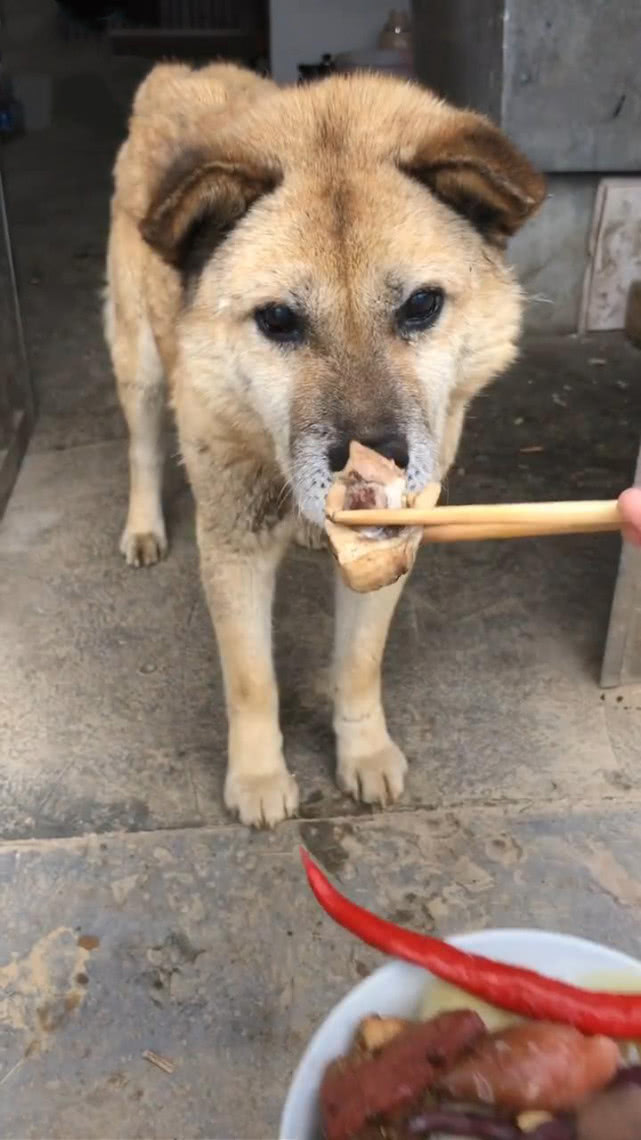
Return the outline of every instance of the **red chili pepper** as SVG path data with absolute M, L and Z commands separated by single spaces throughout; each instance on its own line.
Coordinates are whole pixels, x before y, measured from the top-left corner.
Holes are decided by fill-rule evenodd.
M 310 887 L 319 903 L 334 921 L 377 950 L 420 966 L 438 977 L 492 1004 L 522 1016 L 572 1025 L 586 1034 L 601 1034 L 620 1039 L 641 1037 L 641 995 L 617 994 L 588 991 L 546 977 L 528 969 L 496 962 L 482 956 L 465 952 L 435 938 L 405 929 L 379 917 L 347 899 L 331 883 L 305 850 L 300 851 Z

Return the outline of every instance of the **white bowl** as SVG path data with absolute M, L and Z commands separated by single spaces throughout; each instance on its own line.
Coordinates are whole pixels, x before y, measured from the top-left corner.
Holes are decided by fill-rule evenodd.
M 347 1051 L 358 1023 L 365 1016 L 372 1013 L 410 1017 L 415 1016 L 421 999 L 431 975 L 421 969 L 393 959 L 356 986 L 334 1008 L 312 1038 L 298 1066 L 289 1089 L 280 1124 L 279 1140 L 321 1140 L 322 1134 L 319 1111 L 318 1094 L 325 1068 L 330 1061 Z M 641 988 L 641 963 L 619 952 L 595 943 L 568 935 L 532 930 L 498 929 L 466 934 L 449 940 L 454 946 L 498 960 L 531 968 L 556 979 L 588 986 L 600 975 L 624 974 L 619 987 L 634 989 L 637 977 Z M 620 983 L 602 978 L 599 984 L 604 989 L 616 989 Z

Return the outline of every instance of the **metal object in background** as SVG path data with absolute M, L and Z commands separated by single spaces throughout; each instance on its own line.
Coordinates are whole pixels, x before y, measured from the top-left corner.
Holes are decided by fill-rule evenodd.
M 358 49 L 337 54 L 333 61 L 333 69 L 340 73 L 363 71 L 379 72 L 409 79 L 414 78 L 414 71 L 411 23 L 406 13 L 392 9 L 378 39 L 377 47 L 373 49 Z
M 381 50 L 399 50 L 412 51 L 412 37 L 411 22 L 407 13 L 402 10 L 391 9 L 386 22 L 379 36 L 377 46 Z
M 598 172 L 637 172 L 641 167 L 641 132 L 638 128 L 641 105 L 641 2 L 635 0 L 540 0 L 534 5 L 532 0 L 414 0 L 412 15 L 416 72 L 420 80 L 456 103 L 489 113 L 527 153 L 533 162 L 549 173 Z
M 2 150 L 0 145 L 0 519 L 4 512 L 16 479 L 33 427 L 35 416 L 34 398 L 28 364 L 5 197 L 2 164 Z

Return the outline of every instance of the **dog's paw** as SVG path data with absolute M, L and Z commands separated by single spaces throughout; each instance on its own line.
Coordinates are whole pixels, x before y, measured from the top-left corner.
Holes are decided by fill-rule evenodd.
M 359 800 L 369 804 L 378 804 L 384 806 L 399 799 L 403 792 L 405 777 L 408 767 L 407 761 L 401 749 L 389 739 L 384 747 L 368 755 L 356 756 L 339 752 L 337 772 L 337 781 L 342 790 Z
M 299 797 L 298 787 L 295 779 L 284 767 L 280 770 L 267 774 L 236 773 L 232 771 L 228 772 L 225 784 L 224 799 L 226 807 L 237 816 L 242 823 L 248 826 L 272 828 L 280 822 L 295 815 L 298 809 Z
M 312 550 L 321 550 L 328 549 L 328 539 L 325 531 L 301 517 L 297 521 L 294 533 L 294 542 L 301 547 Z
M 151 566 L 160 560 L 167 552 L 168 545 L 164 525 L 146 533 L 132 532 L 127 525 L 124 531 L 120 543 L 120 551 L 124 556 L 128 565 L 136 568 Z

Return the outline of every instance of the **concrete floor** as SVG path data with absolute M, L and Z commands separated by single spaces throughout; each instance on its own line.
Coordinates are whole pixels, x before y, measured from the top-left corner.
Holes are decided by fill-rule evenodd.
M 69 91 L 49 130 L 16 143 L 6 152 L 10 207 L 23 286 L 24 313 L 41 404 L 38 428 L 0 533 L 0 1128 L 4 1140 L 273 1137 L 289 1076 L 306 1040 L 332 1003 L 380 960 L 324 919 L 305 891 L 297 851 L 301 838 L 352 894 L 391 918 L 439 933 L 513 923 L 574 931 L 641 953 L 639 846 L 641 690 L 601 694 L 598 673 L 618 557 L 618 540 L 602 535 L 425 550 L 397 617 L 386 661 L 391 729 L 412 760 L 406 799 L 385 815 L 358 808 L 336 791 L 323 669 L 329 652 L 330 569 L 324 556 L 297 550 L 284 569 L 277 624 L 283 719 L 288 754 L 302 786 L 302 816 L 270 834 L 249 834 L 226 816 L 221 803 L 225 739 L 219 668 L 198 581 L 190 496 L 175 465 L 169 464 L 167 487 L 172 545 L 169 560 L 150 571 L 130 572 L 116 551 L 126 500 L 124 434 L 100 334 L 99 305 L 111 156 L 122 127 L 122 108 L 103 91 L 100 113 Z M 519 366 L 475 405 L 448 493 L 452 501 L 613 496 L 631 480 L 641 420 L 640 354 L 614 336 L 531 341 Z M 142 1059 L 146 1048 L 170 1057 L 176 1069 L 169 1075 Z

